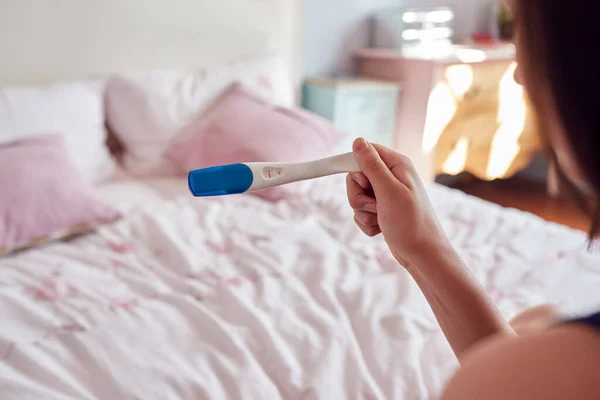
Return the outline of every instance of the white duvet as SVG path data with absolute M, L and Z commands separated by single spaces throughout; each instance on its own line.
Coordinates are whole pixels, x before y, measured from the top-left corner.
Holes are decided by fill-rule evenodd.
M 0 396 L 1 400 L 90 399 L 434 399 L 458 365 L 421 293 L 405 271 L 391 259 L 382 238 L 370 239 L 358 232 L 346 202 L 342 176 L 315 181 L 309 195 L 273 205 L 251 196 L 199 199 L 185 195 L 139 207 L 118 223 L 68 243 L 62 243 L 0 259 Z M 439 186 L 429 190 L 446 230 L 490 295 L 508 318 L 530 306 L 554 300 L 565 312 L 584 312 L 600 304 L 600 258 L 585 251 L 585 235 L 513 210 L 506 210 Z

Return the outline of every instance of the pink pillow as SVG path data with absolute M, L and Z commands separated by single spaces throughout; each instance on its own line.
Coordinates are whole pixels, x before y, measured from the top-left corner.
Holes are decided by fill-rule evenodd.
M 218 165 L 242 162 L 295 162 L 308 161 L 331 155 L 332 147 L 345 135 L 328 121 L 304 110 L 277 106 L 256 95 L 241 84 L 237 83 L 231 86 L 215 104 L 181 132 L 165 153 L 166 157 L 186 171 Z M 277 200 L 295 192 L 298 186 L 286 185 L 255 193 L 268 200 Z
M 95 199 L 91 193 L 92 187 L 82 177 L 71 160 L 62 135 L 44 135 L 6 143 L 0 145 L 0 227 L 0 255 L 54 240 L 61 239 L 91 230 L 98 224 L 110 222 L 120 217 L 119 212 Z

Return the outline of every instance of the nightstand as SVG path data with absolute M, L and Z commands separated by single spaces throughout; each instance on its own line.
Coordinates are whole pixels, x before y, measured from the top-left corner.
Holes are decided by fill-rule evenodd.
M 385 80 L 402 83 L 402 106 L 399 111 L 395 149 L 411 157 L 424 181 L 433 181 L 439 174 L 456 175 L 466 171 L 483 180 L 508 178 L 528 166 L 533 157 L 541 148 L 536 121 L 522 87 L 513 81 L 514 61 L 514 47 L 501 45 L 493 48 L 474 48 L 466 46 L 455 46 L 446 53 L 436 52 L 407 52 L 384 49 L 363 49 L 356 54 L 359 62 L 359 74 L 366 79 Z
M 388 147 L 393 147 L 395 140 L 397 109 L 400 88 L 399 84 L 361 79 L 342 79 L 312 78 L 306 80 L 303 88 L 302 105 L 306 109 L 331 121 L 338 128 L 347 133 L 346 137 L 340 142 L 335 150 L 337 152 L 344 152 L 351 151 L 352 142 L 358 137 L 363 137 L 372 142 L 381 144 Z

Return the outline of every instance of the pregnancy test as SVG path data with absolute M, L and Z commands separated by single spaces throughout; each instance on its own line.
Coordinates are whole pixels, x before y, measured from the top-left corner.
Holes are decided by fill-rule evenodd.
M 342 173 L 359 172 L 360 170 L 353 154 L 350 152 L 309 162 L 295 163 L 254 162 L 250 163 L 240 163 L 217 166 L 190 171 L 188 177 L 188 182 L 191 193 L 196 197 L 215 196 L 248 193 L 294 182 L 307 180 Z

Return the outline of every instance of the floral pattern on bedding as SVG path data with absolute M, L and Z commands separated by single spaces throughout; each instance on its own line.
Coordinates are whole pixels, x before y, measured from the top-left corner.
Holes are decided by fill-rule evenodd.
M 417 399 L 434 398 L 458 365 L 421 293 L 405 271 L 394 262 L 382 238 L 368 239 L 354 226 L 341 178 L 316 180 L 307 195 L 272 204 L 249 195 L 207 199 L 182 198 L 148 206 L 114 224 L 67 243 L 57 243 L 0 260 L 0 391 L 7 400 L 71 398 L 118 399 L 281 399 L 326 398 Z M 435 185 L 430 194 L 444 227 L 474 273 L 508 319 L 527 307 L 555 300 L 566 313 L 600 305 L 600 284 L 599 255 L 585 252 L 585 235 L 514 210 L 506 210 Z

